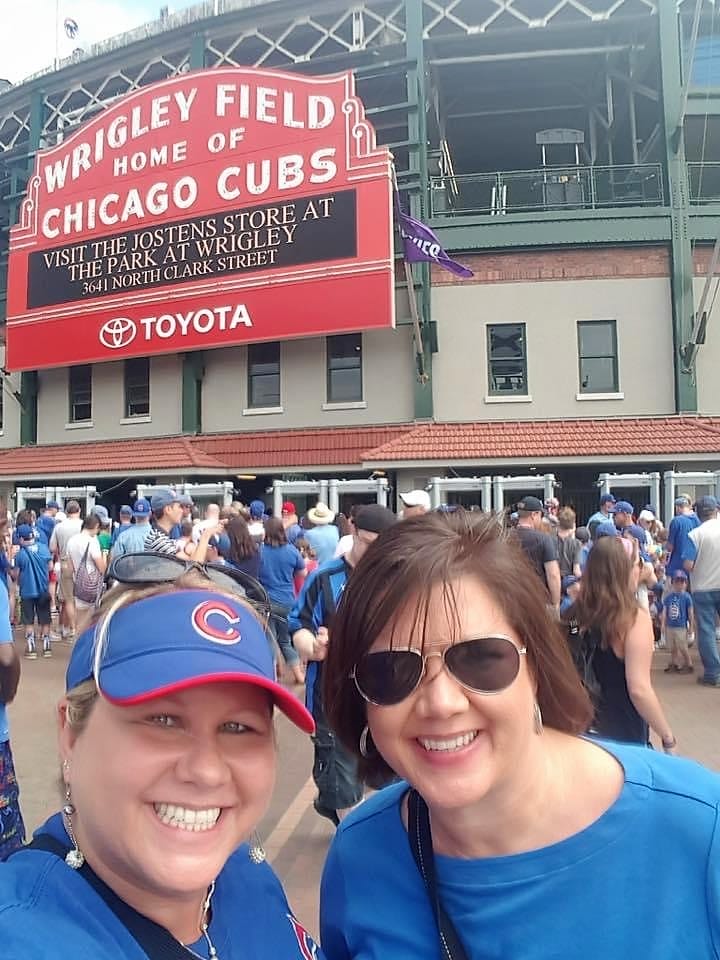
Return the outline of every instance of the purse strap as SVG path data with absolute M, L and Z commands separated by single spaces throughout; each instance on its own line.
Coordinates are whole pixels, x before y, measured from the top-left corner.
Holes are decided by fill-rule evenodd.
M 416 790 L 410 789 L 408 796 L 408 837 L 414 858 L 426 887 L 438 930 L 443 960 L 468 960 L 468 956 L 451 920 L 445 910 L 440 899 L 437 884 L 428 806 Z
M 99 878 L 86 861 L 77 871 L 101 898 L 121 922 L 143 950 L 150 960 L 195 960 L 196 955 L 173 937 L 165 928 L 139 913 L 116 895 L 112 889 Z M 64 860 L 70 848 L 49 834 L 44 833 L 36 836 L 33 841 L 22 849 L 33 849 L 51 853 Z

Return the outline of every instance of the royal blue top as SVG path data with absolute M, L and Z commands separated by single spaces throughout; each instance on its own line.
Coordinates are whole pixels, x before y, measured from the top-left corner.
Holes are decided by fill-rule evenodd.
M 667 595 L 663 602 L 666 612 L 666 625 L 671 628 L 684 628 L 688 626 L 689 618 L 689 614 L 693 607 L 693 603 L 692 596 L 686 592 L 674 592 Z
M 9 617 L 9 600 L 8 591 L 4 580 L 0 580 L 0 644 L 10 644 L 14 642 Z M 0 744 L 9 741 L 9 729 L 6 705 L 0 700 Z
M 284 544 L 280 546 L 270 546 L 264 543 L 261 548 L 259 578 L 270 598 L 275 603 L 292 607 L 295 601 L 294 584 L 294 574 L 305 569 L 305 562 L 296 547 L 290 544 Z
M 21 598 L 37 598 L 48 593 L 49 585 L 49 565 L 52 559 L 48 547 L 42 543 L 35 543 L 27 545 L 22 545 L 15 559 L 16 565 L 19 571 L 18 581 Z
M 604 742 L 603 746 L 616 756 L 625 770 L 625 784 L 617 800 L 594 824 L 567 839 L 535 851 L 508 856 L 465 860 L 436 855 L 440 898 L 472 960 L 635 960 L 642 956 L 658 960 L 709 960 L 720 957 L 720 777 L 691 762 L 639 747 Z M 342 821 L 328 855 L 321 890 L 321 941 L 328 960 L 434 960 L 440 956 L 438 935 L 425 888 L 410 849 L 399 806 L 408 785 L 400 782 L 374 795 Z M 553 814 L 539 809 L 538 816 Z
M 34 850 L 22 850 L 0 865 L 0 954 L 9 960 L 148 960 L 147 956 L 127 929 L 82 876 L 70 868 L 56 854 Z M 277 877 L 267 864 L 257 865 L 249 860 L 247 844 L 243 844 L 229 859 L 216 881 L 209 932 L 220 960 L 295 960 L 322 959 L 322 955 L 307 933 L 294 918 Z M 60 817 L 56 815 L 39 829 L 69 845 Z M 188 946 L 201 958 L 208 958 L 208 949 L 204 938 Z

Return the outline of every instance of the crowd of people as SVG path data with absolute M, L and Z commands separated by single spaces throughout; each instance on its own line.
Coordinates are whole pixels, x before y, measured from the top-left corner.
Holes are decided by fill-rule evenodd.
M 80 956 L 227 960 L 234 957 L 375 958 L 468 958 L 634 957 L 649 948 L 658 958 L 720 958 L 720 777 L 674 754 L 682 751 L 651 681 L 654 658 L 671 674 L 692 674 L 695 642 L 704 686 L 720 687 L 716 621 L 720 606 L 720 519 L 715 498 L 676 498 L 674 519 L 665 531 L 655 510 L 604 494 L 597 513 L 579 526 L 572 507 L 526 495 L 506 517 L 458 508 L 432 509 L 426 490 L 402 494 L 399 515 L 379 504 L 358 504 L 345 519 L 320 502 L 301 516 L 289 500 L 275 518 L 262 500 L 196 511 L 192 502 L 168 487 L 123 509 L 116 527 L 95 508 L 82 520 L 74 502 L 17 517 L 5 540 L 7 590 L 0 588 L 0 829 L 0 938 L 12 955 L 62 959 Z M 271 799 L 277 757 L 272 725 L 276 706 L 313 739 L 316 812 L 336 826 L 321 889 L 321 949 L 294 917 L 254 831 Z M 58 716 L 63 804 L 26 845 L 4 709 L 19 688 L 20 664 L 13 643 L 11 594 L 16 583 L 27 658 L 65 638 L 73 643 Z M 587 903 L 602 904 L 602 932 L 589 932 Z

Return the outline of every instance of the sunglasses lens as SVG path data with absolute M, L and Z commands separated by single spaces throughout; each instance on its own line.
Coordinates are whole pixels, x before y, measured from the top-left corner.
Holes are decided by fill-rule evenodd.
M 423 667 L 423 661 L 421 656 L 410 650 L 392 650 L 367 654 L 355 667 L 355 680 L 360 693 L 370 701 L 380 705 L 392 705 L 400 702 L 412 693 L 421 678 Z
M 465 686 L 479 692 L 493 693 L 501 691 L 510 686 L 518 676 L 520 661 L 520 653 L 512 641 L 506 638 L 498 636 L 477 638 L 457 643 L 447 649 L 445 655 L 446 666 L 457 680 Z

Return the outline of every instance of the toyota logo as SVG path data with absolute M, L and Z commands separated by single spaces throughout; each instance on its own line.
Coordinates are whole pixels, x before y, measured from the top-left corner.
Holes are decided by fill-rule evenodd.
M 113 350 L 122 348 L 130 344 L 135 339 L 137 332 L 137 328 L 135 323 L 131 318 L 113 318 L 104 323 L 100 330 L 99 335 L 100 342 L 106 347 Z

